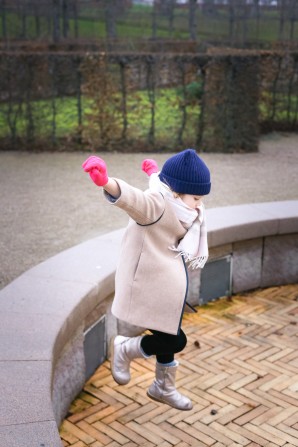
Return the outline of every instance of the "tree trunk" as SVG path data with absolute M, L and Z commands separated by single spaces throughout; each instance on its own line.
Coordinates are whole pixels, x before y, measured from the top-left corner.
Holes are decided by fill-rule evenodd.
M 279 39 L 282 40 L 284 39 L 284 31 L 285 13 L 285 0 L 281 0 L 280 3 L 280 10 L 279 27 Z
M 58 42 L 60 39 L 60 21 L 59 0 L 53 0 L 53 40 L 54 42 Z
M 115 0 L 105 0 L 105 12 L 106 30 L 106 34 L 108 39 L 113 39 L 117 37 L 116 28 L 116 7 Z
M 26 39 L 27 37 L 27 24 L 26 9 L 26 5 L 24 5 L 21 14 L 21 18 L 22 28 L 21 35 L 22 39 Z
M 259 0 L 254 0 L 253 3 L 253 10 L 252 14 L 256 19 L 256 38 L 257 40 L 259 39 L 259 35 L 260 17 L 260 9 Z
M 1 13 L 2 31 L 2 38 L 5 39 L 7 38 L 7 24 L 6 7 L 6 0 L 1 0 Z
M 235 27 L 235 9 L 234 0 L 229 0 L 229 36 L 230 44 L 232 44 L 234 43 Z
M 293 41 L 294 39 L 295 29 L 295 25 L 297 18 L 296 19 L 297 4 L 296 0 L 291 0 L 290 3 L 289 12 L 290 10 L 290 40 Z
M 40 30 L 41 32 L 40 25 L 40 17 L 38 4 L 35 4 L 34 6 L 34 10 L 35 28 L 35 34 L 38 39 L 40 36 Z
M 294 40 L 294 34 L 295 22 L 295 18 L 293 18 L 295 17 L 291 18 L 290 25 L 290 39 L 291 41 Z
M 246 45 L 247 38 L 248 32 L 248 15 L 247 10 L 248 8 L 246 4 L 244 2 L 242 5 L 243 14 L 242 17 L 242 44 L 244 48 Z
M 26 37 L 26 0 L 23 1 L 19 0 L 18 0 L 17 5 L 17 11 L 20 18 L 21 27 L 19 36 L 21 39 L 25 39 Z
M 154 0 L 152 8 L 152 39 L 156 39 L 157 37 L 157 14 L 158 16 L 157 5 L 156 0 Z
M 77 39 L 79 36 L 79 30 L 78 13 L 78 0 L 74 0 L 73 6 L 74 24 L 74 37 Z
M 174 21 L 174 14 L 175 4 L 175 0 L 169 0 L 168 18 L 169 22 L 169 33 L 171 37 L 172 37 L 174 29 L 174 25 L 173 27 Z
M 69 25 L 69 0 L 63 0 L 62 5 L 63 24 L 63 37 L 66 38 L 68 37 Z
M 196 40 L 197 35 L 196 22 L 196 12 L 197 0 L 189 0 L 189 36 L 191 40 Z

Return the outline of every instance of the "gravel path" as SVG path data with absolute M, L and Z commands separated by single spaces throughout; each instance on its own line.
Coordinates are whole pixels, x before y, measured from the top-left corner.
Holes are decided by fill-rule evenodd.
M 0 203 L 1 207 L 0 222 L 1 231 L 0 248 L 0 289 L 26 270 L 62 250 L 99 235 L 125 226 L 128 218 L 119 210 L 107 204 L 102 197 L 100 190 L 96 188 L 80 166 L 89 154 L 83 153 L 45 153 L 35 154 L 23 152 L 0 152 Z M 273 134 L 262 139 L 259 152 L 254 154 L 201 154 L 210 169 L 212 177 L 212 191 L 205 201 L 207 208 L 247 203 L 298 199 L 298 134 Z M 121 178 L 142 189 L 147 188 L 147 176 L 140 170 L 141 161 L 145 158 L 155 158 L 161 167 L 170 154 L 113 154 L 97 154 L 106 160 L 110 175 Z

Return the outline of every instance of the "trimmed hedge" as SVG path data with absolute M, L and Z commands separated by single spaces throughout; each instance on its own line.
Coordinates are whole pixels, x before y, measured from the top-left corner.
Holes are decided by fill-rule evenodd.
M 60 150 L 90 149 L 97 150 L 145 151 L 178 150 L 187 147 L 195 147 L 198 151 L 241 152 L 257 151 L 259 131 L 288 130 L 298 130 L 298 80 L 297 71 L 298 53 L 282 51 L 269 52 L 237 51 L 228 49 L 203 54 L 187 53 L 182 54 L 168 53 L 164 54 L 154 53 L 56 52 L 1 51 L 0 56 L 0 128 L 1 149 Z

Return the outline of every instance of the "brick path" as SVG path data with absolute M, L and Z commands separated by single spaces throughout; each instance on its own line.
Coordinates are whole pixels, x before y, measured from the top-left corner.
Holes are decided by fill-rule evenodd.
M 150 400 L 145 394 L 154 377 L 154 360 L 137 360 L 132 363 L 132 380 L 127 386 L 119 386 L 112 380 L 108 361 L 101 365 L 71 406 L 69 416 L 62 424 L 60 433 L 64 446 L 81 447 L 89 446 L 96 447 L 134 447 L 142 445 L 147 447 L 228 446 L 298 446 L 298 284 L 261 290 L 249 294 L 233 296 L 232 300 L 224 299 L 199 308 L 197 314 L 185 314 L 183 325 L 188 337 L 188 346 L 177 358 L 181 361 L 176 384 L 179 390 L 192 399 L 194 407 L 191 411 L 183 412 Z

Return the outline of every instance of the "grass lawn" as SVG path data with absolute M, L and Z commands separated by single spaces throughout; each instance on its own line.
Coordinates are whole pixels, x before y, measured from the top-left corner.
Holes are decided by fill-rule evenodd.
M 70 97 L 66 97 L 53 100 L 44 100 L 34 101 L 30 103 L 31 116 L 34 123 L 34 135 L 42 139 L 49 137 L 66 137 L 76 133 L 78 125 L 77 99 Z M 158 91 L 155 98 L 154 117 L 155 135 L 157 140 L 166 142 L 171 141 L 177 134 L 182 122 L 182 112 L 179 106 L 179 96 L 175 89 L 164 89 Z M 140 91 L 127 103 L 128 138 L 146 140 L 152 123 L 152 108 L 147 91 Z M 8 122 L 15 122 L 16 135 L 22 137 L 26 135 L 28 127 L 28 112 L 24 103 L 20 108 L 16 104 L 10 111 L 7 104 L 0 104 L 0 137 L 8 137 L 13 134 Z M 188 117 L 184 133 L 189 137 L 195 137 L 200 110 L 199 106 L 189 105 L 186 109 Z M 83 125 L 88 126 L 88 116 L 94 112 L 92 99 L 82 98 L 83 109 Z M 122 115 L 111 104 L 109 112 L 115 115 L 119 126 L 119 134 L 122 129 Z

